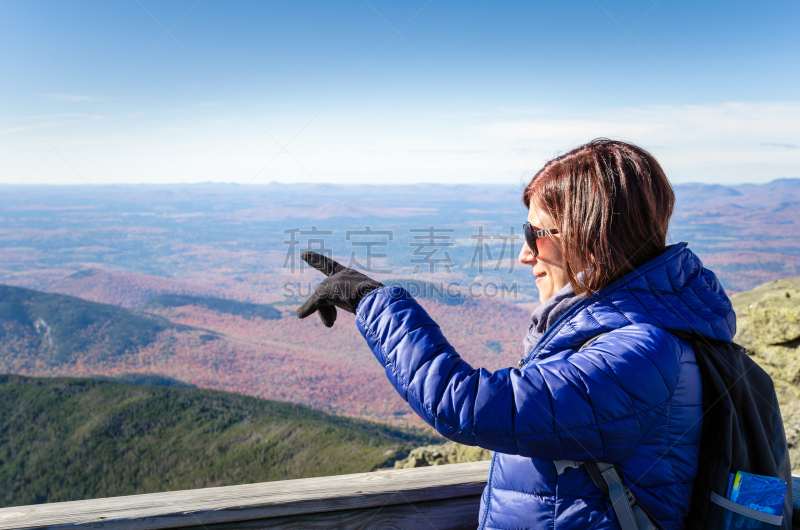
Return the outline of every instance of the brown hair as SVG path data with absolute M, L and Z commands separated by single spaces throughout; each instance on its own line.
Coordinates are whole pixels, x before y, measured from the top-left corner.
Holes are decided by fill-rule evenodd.
M 533 178 L 523 192 L 523 201 L 529 209 L 531 200 L 554 219 L 562 241 L 562 250 L 567 276 L 576 293 L 593 293 L 617 280 L 665 250 L 667 230 L 674 205 L 674 193 L 664 171 L 652 155 L 643 149 L 628 143 L 601 138 L 594 140 L 548 162 Z

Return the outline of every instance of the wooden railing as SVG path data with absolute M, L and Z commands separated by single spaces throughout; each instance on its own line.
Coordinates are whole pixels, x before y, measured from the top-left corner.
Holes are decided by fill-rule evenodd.
M 434 529 L 441 530 L 477 528 L 480 497 L 487 480 L 489 461 L 401 470 L 395 470 L 254 484 L 15 507 L 0 509 L 0 530 L 19 529 L 61 529 L 98 528 L 117 530 L 151 530 L 185 528 L 200 530 L 267 529 Z M 795 502 L 794 528 L 800 528 L 800 477 L 793 477 L 793 490 L 798 498 Z
M 0 529 L 64 529 L 87 528 L 150 530 L 195 527 L 200 530 L 304 528 L 309 529 L 355 528 L 454 529 L 477 528 L 480 497 L 488 477 L 489 461 L 470 463 L 273 482 L 36 505 L 0 509 Z

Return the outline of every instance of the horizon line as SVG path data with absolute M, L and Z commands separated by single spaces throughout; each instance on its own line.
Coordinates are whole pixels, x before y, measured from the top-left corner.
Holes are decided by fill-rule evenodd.
M 95 186 L 108 187 L 151 187 L 155 188 L 172 187 L 212 186 L 263 187 L 275 186 L 280 187 L 310 186 L 315 187 L 325 186 L 340 187 L 359 187 L 382 188 L 423 186 L 462 187 L 503 188 L 525 186 L 521 183 L 510 184 L 506 183 L 446 183 L 433 181 L 429 182 L 416 182 L 405 184 L 359 183 L 309 182 L 296 182 L 286 183 L 278 181 L 271 181 L 267 183 L 253 184 L 226 181 L 204 181 L 200 182 L 173 182 L 161 183 L 133 182 L 111 183 L 68 183 L 64 184 L 44 183 L 25 183 L 17 184 L 0 182 L 0 188 L 67 188 L 90 188 Z M 761 186 L 786 181 L 800 181 L 800 177 L 792 177 L 788 178 L 779 178 L 764 182 L 743 182 L 732 184 L 722 184 L 715 182 L 689 181 L 685 182 L 670 182 L 672 186 L 687 186 L 692 185 L 715 186 L 732 188 L 740 186 Z

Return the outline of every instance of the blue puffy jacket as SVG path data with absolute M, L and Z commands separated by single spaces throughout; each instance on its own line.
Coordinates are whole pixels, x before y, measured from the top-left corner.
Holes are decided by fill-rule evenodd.
M 699 258 L 681 243 L 568 310 L 541 338 L 520 369 L 509 368 L 493 372 L 474 368 L 461 359 L 423 308 L 399 287 L 385 287 L 369 293 L 357 308 L 357 325 L 392 383 L 411 408 L 445 437 L 460 443 L 480 446 L 495 451 L 480 510 L 479 528 L 511 529 L 528 528 L 620 528 L 608 498 L 598 490 L 583 467 L 570 468 L 558 476 L 553 460 L 597 461 L 620 464 L 624 479 L 642 506 L 666 529 L 680 529 L 688 511 L 697 464 L 702 418 L 701 380 L 691 345 L 670 332 L 677 331 L 730 342 L 735 334 L 735 315 L 730 302 L 714 274 L 703 267 Z M 604 334 L 583 350 L 579 350 L 590 338 Z

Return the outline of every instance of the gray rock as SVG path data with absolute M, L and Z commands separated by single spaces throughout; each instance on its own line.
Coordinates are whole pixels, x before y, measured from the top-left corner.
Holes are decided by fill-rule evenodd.
M 401 469 L 457 463 L 473 462 L 491 459 L 491 451 L 477 447 L 467 446 L 451 442 L 446 443 L 419 447 L 412 450 L 406 458 L 397 461 L 393 464 L 395 469 Z
M 790 451 L 793 473 L 800 473 L 800 350 L 800 278 L 790 278 L 766 283 L 750 291 L 739 293 L 731 297 L 737 316 L 737 334 L 734 340 L 748 349 L 753 359 L 772 377 L 778 398 Z

